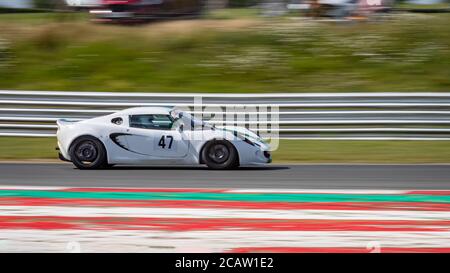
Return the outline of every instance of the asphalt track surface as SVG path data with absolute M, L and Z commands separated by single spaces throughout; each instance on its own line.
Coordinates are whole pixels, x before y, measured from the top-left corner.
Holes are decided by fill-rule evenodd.
M 79 187 L 139 187 L 174 188 L 250 188 L 254 189 L 265 188 L 290 189 L 433 189 L 450 190 L 450 165 L 360 165 L 325 164 L 319 165 L 273 165 L 266 167 L 243 168 L 229 171 L 218 171 L 210 170 L 204 167 L 139 167 L 117 166 L 111 169 L 101 170 L 76 170 L 71 163 L 0 163 L 0 185 L 29 186 L 56 186 Z

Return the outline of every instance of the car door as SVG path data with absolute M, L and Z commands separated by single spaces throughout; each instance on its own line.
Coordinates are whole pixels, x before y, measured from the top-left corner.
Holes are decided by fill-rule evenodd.
M 144 114 L 140 115 L 129 115 L 129 127 L 125 136 L 129 151 L 147 156 L 151 159 L 177 158 L 181 158 L 186 156 L 189 150 L 189 142 L 179 130 L 172 128 L 173 120 L 169 115 L 159 114 Z

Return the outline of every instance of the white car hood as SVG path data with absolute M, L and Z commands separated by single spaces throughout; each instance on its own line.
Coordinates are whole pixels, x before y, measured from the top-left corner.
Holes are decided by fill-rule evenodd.
M 257 142 L 263 149 L 268 149 L 269 147 L 270 146 L 266 143 L 265 143 L 263 139 L 255 133 L 248 129 L 244 127 L 228 126 L 221 126 L 215 128 L 222 129 L 228 131 L 238 132 L 239 133 L 253 141 Z
M 235 131 L 242 134 L 246 136 L 250 136 L 252 138 L 260 139 L 260 137 L 258 135 L 244 127 L 226 126 L 222 126 L 220 127 L 216 127 L 222 129 L 229 131 Z

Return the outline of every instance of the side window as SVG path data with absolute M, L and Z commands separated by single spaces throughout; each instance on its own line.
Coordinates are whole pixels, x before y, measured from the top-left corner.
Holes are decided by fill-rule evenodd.
M 137 128 L 148 129 L 169 130 L 171 129 L 173 121 L 172 120 L 169 115 L 131 115 L 130 118 L 130 127 Z
M 118 125 L 122 125 L 123 121 L 123 119 L 119 117 L 115 118 L 114 117 L 111 121 L 112 123 Z

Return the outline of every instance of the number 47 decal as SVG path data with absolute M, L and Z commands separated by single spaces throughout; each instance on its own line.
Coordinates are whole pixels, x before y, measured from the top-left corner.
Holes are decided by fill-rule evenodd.
M 158 146 L 162 147 L 164 150 L 166 147 L 166 145 L 168 149 L 171 149 L 172 147 L 173 140 L 173 136 L 167 135 L 169 136 L 165 136 L 163 135 L 159 141 Z M 168 145 L 167 146 L 166 143 L 166 138 L 170 140 Z

